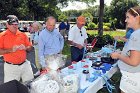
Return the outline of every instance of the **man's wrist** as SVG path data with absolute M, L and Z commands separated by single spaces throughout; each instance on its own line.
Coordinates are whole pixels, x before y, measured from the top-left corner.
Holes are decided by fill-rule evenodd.
M 77 46 L 77 44 L 73 42 L 73 46 Z
M 9 53 L 13 52 L 13 49 L 7 49 L 6 48 L 5 53 Z

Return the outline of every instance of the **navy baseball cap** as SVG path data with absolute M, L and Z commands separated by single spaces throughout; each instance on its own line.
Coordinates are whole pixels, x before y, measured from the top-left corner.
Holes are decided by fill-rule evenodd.
M 8 15 L 7 18 L 7 23 L 10 25 L 12 25 L 12 23 L 16 24 L 20 23 L 19 22 L 18 18 L 14 15 Z

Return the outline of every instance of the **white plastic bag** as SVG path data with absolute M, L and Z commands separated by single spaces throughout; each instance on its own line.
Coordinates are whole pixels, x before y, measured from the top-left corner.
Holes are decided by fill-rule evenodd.
M 60 93 L 78 93 L 79 86 L 79 82 L 78 75 L 76 74 L 70 74 L 72 75 L 68 75 L 62 78 L 62 81 L 63 85 L 61 86 Z
M 48 68 L 50 68 L 52 70 L 57 70 L 59 68 L 64 66 L 65 65 L 67 56 L 65 55 L 59 54 L 55 54 L 53 55 L 48 55 L 44 58 L 47 60 L 45 60 Z
M 39 76 L 36 80 L 31 83 L 31 88 L 30 93 L 59 93 L 60 89 L 60 88 L 58 84 L 55 80 L 52 80 L 50 76 L 46 75 L 41 75 L 43 76 Z

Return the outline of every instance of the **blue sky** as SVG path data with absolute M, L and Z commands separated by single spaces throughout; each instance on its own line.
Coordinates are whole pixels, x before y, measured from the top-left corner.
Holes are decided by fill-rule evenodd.
M 80 2 L 76 2 L 76 1 L 72 3 L 70 2 L 69 2 L 68 6 L 60 10 L 63 10 L 61 11 L 72 10 L 80 10 L 88 8 L 87 7 L 86 3 Z M 110 5 L 110 2 L 113 0 L 104 0 L 104 2 L 106 5 Z M 99 5 L 100 0 L 95 0 L 97 1 L 93 4 L 95 5 Z

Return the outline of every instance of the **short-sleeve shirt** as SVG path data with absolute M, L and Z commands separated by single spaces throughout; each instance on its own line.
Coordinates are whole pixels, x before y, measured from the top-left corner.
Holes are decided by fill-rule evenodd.
M 140 52 L 140 37 L 139 39 L 140 35 L 140 29 L 135 31 L 131 34 L 129 41 L 128 39 L 128 45 L 126 46 L 124 46 L 122 53 L 122 55 L 129 56 L 130 54 L 130 50 L 135 50 Z M 137 67 L 131 66 L 125 63 L 120 60 L 119 59 L 118 64 L 119 68 L 122 70 L 130 72 L 140 72 L 140 64 L 137 66 L 135 66 Z
M 16 34 L 13 34 L 11 31 L 7 30 L 6 31 L 0 34 L 0 49 L 10 49 L 15 45 L 20 45 L 22 44 L 26 46 L 31 46 L 31 43 L 30 43 L 28 38 L 27 35 L 19 31 L 16 32 Z M 18 50 L 15 52 L 4 54 L 3 53 L 4 61 L 10 62 L 14 64 L 19 64 L 25 61 L 26 59 L 26 50 Z
M 77 26 L 78 25 L 76 25 L 72 27 L 69 32 L 68 40 L 72 41 L 79 44 L 84 45 L 84 40 L 88 38 L 86 31 L 86 30 L 83 26 L 80 30 Z

